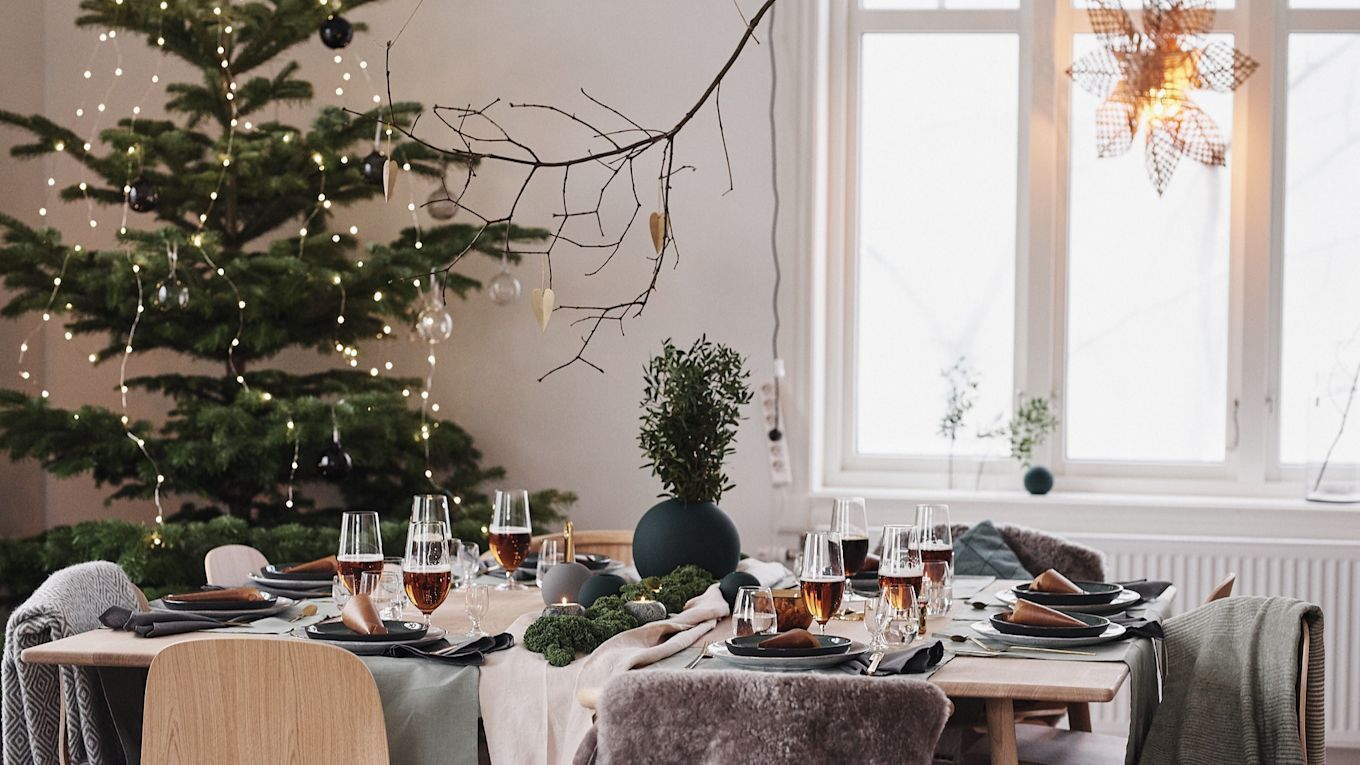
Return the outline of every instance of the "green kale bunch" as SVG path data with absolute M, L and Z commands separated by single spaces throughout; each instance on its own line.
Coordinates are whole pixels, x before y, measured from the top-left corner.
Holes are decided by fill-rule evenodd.
M 544 655 L 549 664 L 559 667 L 569 665 L 578 653 L 591 653 L 601 644 L 615 635 L 639 626 L 639 621 L 624 610 L 623 599 L 616 596 L 609 596 L 597 600 L 586 612 L 586 616 L 543 616 L 530 625 L 524 634 L 524 644 L 527 649 Z
M 639 583 L 626 585 L 620 590 L 620 595 L 623 600 L 651 599 L 662 603 L 666 608 L 668 613 L 680 613 L 688 601 L 706 591 L 716 580 L 707 570 L 695 565 L 679 566 L 669 574 L 661 577 L 651 577 Z

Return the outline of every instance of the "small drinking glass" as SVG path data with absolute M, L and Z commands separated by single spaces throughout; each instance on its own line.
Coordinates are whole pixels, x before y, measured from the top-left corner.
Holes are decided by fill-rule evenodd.
M 338 608 L 343 609 L 348 602 L 351 596 L 349 588 L 344 579 L 337 575 L 332 579 L 332 596 L 335 603 Z
M 468 618 L 471 623 L 471 629 L 466 635 L 473 638 L 484 637 L 488 634 L 481 628 L 481 621 L 489 609 L 491 587 L 489 585 L 473 583 L 469 585 L 464 594 L 465 602 L 465 610 Z
M 800 576 L 800 587 L 807 609 L 818 623 L 820 633 L 825 635 L 825 625 L 840 609 L 846 584 L 843 554 L 839 535 L 833 532 L 814 531 L 807 534 L 804 547 L 803 560 Z
M 866 618 L 872 620 L 873 624 L 870 631 L 876 631 L 881 651 L 904 647 L 910 644 L 919 633 L 919 611 L 914 594 L 911 590 L 907 588 L 902 599 L 881 597 L 871 615 L 866 614 Z
M 479 547 L 476 543 L 466 542 L 460 545 L 457 559 L 462 573 L 462 584 L 459 590 L 464 590 L 474 582 L 479 572 L 481 563 L 480 558 L 481 552 Z
M 536 585 L 541 588 L 546 574 L 552 567 L 563 562 L 563 556 L 562 541 L 555 539 L 545 539 L 541 545 L 536 565 L 535 580 Z
M 379 610 L 380 618 L 387 620 L 400 621 L 405 598 L 403 572 L 399 563 L 388 563 L 381 574 L 379 584 L 376 592 L 373 596 L 375 605 Z
M 924 572 L 923 581 L 927 611 L 930 615 L 936 616 L 947 614 L 952 606 L 952 571 L 949 563 L 938 561 L 925 561 L 923 568 Z
M 342 516 L 339 547 L 337 554 L 337 573 L 353 593 L 356 578 L 362 572 L 381 572 L 384 562 L 378 515 L 371 511 L 345 511 Z
M 733 613 L 734 636 L 739 637 L 762 634 L 773 634 L 777 632 L 777 613 L 770 588 L 761 586 L 741 586 L 736 594 Z
M 441 605 L 447 597 L 451 584 L 452 568 L 447 541 L 447 530 L 442 522 L 413 522 L 409 525 L 403 571 L 403 578 L 407 596 L 413 605 L 422 613 L 424 626 L 429 627 L 431 613 Z
M 496 588 L 502 590 L 519 590 L 525 587 L 514 580 L 514 573 L 527 555 L 532 535 L 528 492 L 524 490 L 496 490 L 492 520 L 489 529 L 489 544 L 494 557 L 506 574 L 506 581 Z
M 874 597 L 866 598 L 864 616 L 864 622 L 871 639 L 869 646 L 871 651 L 883 651 L 887 647 L 883 641 L 883 625 L 877 617 L 879 606 L 885 596 L 881 594 Z

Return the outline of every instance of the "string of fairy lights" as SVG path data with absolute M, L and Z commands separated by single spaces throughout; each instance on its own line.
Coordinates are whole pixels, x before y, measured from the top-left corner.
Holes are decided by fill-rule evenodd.
M 238 129 L 253 131 L 253 123 L 240 120 L 235 100 L 238 84 L 230 66 L 233 42 L 243 23 L 233 18 L 230 0 L 213 7 L 222 84 L 230 115 L 221 150 L 218 177 L 197 217 L 196 226 L 185 240 L 210 270 L 233 293 L 238 314 L 235 331 L 227 349 L 227 366 L 242 391 L 252 391 L 237 362 L 236 353 L 247 325 L 247 302 L 230 273 L 210 256 L 207 226 L 232 165 Z M 59 156 L 70 150 L 78 162 L 77 188 L 84 204 L 88 229 L 93 232 L 99 229 L 85 157 L 92 149 L 118 84 L 125 80 L 124 62 L 116 28 L 100 31 L 81 76 L 83 84 L 75 118 L 91 117 L 89 132 L 78 153 L 59 139 L 46 159 L 48 173 L 39 218 L 45 223 L 55 202 Z M 414 437 L 424 446 L 425 476 L 434 485 L 430 457 L 431 429 L 440 425 L 429 420 L 441 407 L 430 399 L 437 367 L 436 345 L 451 336 L 453 319 L 445 307 L 440 287 L 431 276 L 427 293 L 419 278 L 413 281 L 424 302 L 415 329 L 428 346 L 423 390 L 419 390 L 421 425 Z M 167 479 L 141 437 L 132 430 L 129 409 L 128 363 L 135 350 L 136 333 L 146 315 L 148 286 L 128 240 L 122 243 L 138 298 L 117 365 L 120 419 L 126 435 L 152 467 L 155 477 L 152 489 L 157 527 L 165 522 L 161 491 Z M 144 150 L 138 141 L 128 146 L 118 235 L 127 235 L 129 212 L 150 212 L 157 204 L 155 187 L 142 181 Z M 33 340 L 57 312 L 62 282 L 72 257 L 85 252 L 85 246 L 79 243 L 63 249 L 62 260 L 39 321 L 21 340 L 18 359 L 19 377 L 27 383 L 36 384 L 34 373 L 25 365 Z M 190 292 L 179 281 L 179 241 L 167 236 L 166 254 L 170 284 L 159 282 L 151 296 L 162 307 L 187 306 Z M 368 71 L 368 62 L 353 50 L 332 57 L 341 72 L 335 94 L 338 99 L 356 82 L 349 66 L 357 67 L 375 106 L 382 105 L 382 97 Z M 298 258 L 304 257 L 309 224 L 333 208 L 326 189 L 326 165 L 320 153 L 312 155 L 317 169 L 317 202 L 299 226 Z M 300 429 L 290 414 L 286 423 L 291 446 L 285 507 L 295 507 L 294 485 L 300 457 Z M 160 83 L 164 55 L 158 55 L 147 84 L 130 110 L 129 133 L 135 138 L 143 104 Z M 88 105 L 95 88 L 96 68 L 106 44 L 113 50 L 112 79 L 92 110 Z M 415 234 L 413 247 L 423 249 L 422 232 L 412 183 L 406 183 L 407 207 Z M 335 350 L 352 369 L 360 365 L 360 350 L 337 339 Z M 340 274 L 331 279 L 339 292 L 336 326 L 344 325 L 347 294 Z M 169 6 L 167 0 L 149 0 L 158 9 L 156 46 L 164 48 L 164 15 Z M 381 141 L 386 137 L 390 158 L 392 131 L 378 123 L 372 151 L 382 158 Z M 395 370 L 391 358 L 368 369 L 371 377 Z M 386 323 L 376 337 L 380 342 L 393 336 L 393 327 Z M 319 0 L 337 19 L 341 3 Z M 334 440 L 338 448 L 339 430 L 332 411 Z M 359 228 L 351 224 L 347 231 L 358 242 Z M 273 397 L 266 391 L 259 391 L 260 401 L 269 402 Z M 159 529 L 153 531 L 151 543 L 161 545 Z M 88 359 L 92 366 L 100 361 L 100 354 L 90 353 Z M 293 133 L 285 132 L 279 140 L 291 142 Z M 372 299 L 379 303 L 385 296 L 376 290 Z M 113 0 L 118 7 L 137 0 Z M 343 154 L 338 160 L 347 166 L 351 157 Z M 62 335 L 67 342 L 75 339 L 69 330 Z M 46 388 L 39 392 L 44 400 L 51 396 Z M 331 242 L 339 243 L 342 235 L 334 233 Z M 401 393 L 408 399 L 413 392 L 407 387 Z M 400 169 L 410 172 L 409 162 Z

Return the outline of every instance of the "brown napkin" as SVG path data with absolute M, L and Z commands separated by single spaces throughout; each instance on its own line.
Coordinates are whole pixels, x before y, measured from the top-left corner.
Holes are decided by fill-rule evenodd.
M 1051 568 L 1038 575 L 1030 584 L 1030 590 L 1038 592 L 1080 594 L 1084 592 L 1081 588 L 1056 570 Z
M 171 595 L 166 597 L 167 600 L 182 602 L 250 601 L 261 601 L 266 598 L 258 589 L 246 587 L 237 587 L 193 592 Z
M 290 566 L 282 570 L 282 573 L 338 573 L 338 563 L 336 555 L 331 555 L 305 563 Z
M 793 629 L 757 643 L 759 648 L 767 648 L 786 649 L 793 648 L 816 648 L 821 645 L 816 636 L 804 629 Z
M 1032 626 L 1049 627 L 1078 627 L 1087 626 L 1082 621 L 1049 607 L 1023 600 L 1018 600 L 1006 619 L 1012 623 Z
M 353 595 L 342 610 L 342 620 L 343 624 L 358 634 L 369 635 L 383 635 L 388 634 L 388 630 L 379 615 L 369 595 L 361 593 Z

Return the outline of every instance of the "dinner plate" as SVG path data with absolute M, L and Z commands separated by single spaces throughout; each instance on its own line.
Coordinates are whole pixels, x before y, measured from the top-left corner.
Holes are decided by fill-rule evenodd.
M 327 645 L 339 647 L 360 655 L 380 654 L 390 647 L 405 645 L 416 646 L 427 645 L 443 639 L 447 634 L 444 628 L 432 625 L 422 638 L 378 643 L 346 640 L 328 640 L 322 641 Z M 298 630 L 296 634 L 305 635 L 305 630 Z
M 1080 613 L 1100 615 L 1109 615 L 1119 613 L 1133 606 L 1142 599 L 1136 592 L 1126 589 L 1119 593 L 1113 601 L 1106 603 L 1080 605 L 1050 605 L 1049 607 L 1065 613 Z M 1008 589 L 1000 591 L 996 595 L 997 600 L 1009 606 L 1014 605 L 1019 596 L 1012 590 Z
M 726 644 L 729 651 L 737 656 L 778 657 L 821 656 L 840 654 L 848 651 L 853 641 L 845 637 L 830 635 L 815 636 L 819 643 L 819 647 L 775 648 L 762 648 L 759 644 L 774 637 L 767 634 L 731 638 Z
M 740 668 L 764 671 L 802 671 L 834 667 L 869 651 L 868 645 L 858 642 L 852 642 L 847 651 L 839 654 L 818 656 L 773 657 L 763 656 L 739 656 L 732 653 L 725 642 L 718 641 L 709 645 L 710 655 Z
M 1085 605 L 1110 603 L 1124 590 L 1120 584 L 1099 582 L 1073 582 L 1084 591 L 1080 593 L 1061 593 L 1037 591 L 1031 591 L 1028 583 L 1015 586 L 1013 590 L 1018 597 L 1044 605 Z
M 1036 637 L 1021 635 L 1011 635 L 999 632 L 988 621 L 980 621 L 971 625 L 972 629 L 987 638 L 1008 644 L 1037 647 L 1064 648 L 1087 646 L 1104 643 L 1119 639 L 1126 633 L 1125 627 L 1116 623 L 1111 623 L 1104 632 L 1097 636 L 1068 638 L 1056 637 Z
M 1056 637 L 1061 638 L 1092 637 L 1102 634 L 1111 622 L 1102 616 L 1080 613 L 1072 613 L 1067 615 L 1083 623 L 1076 626 L 1043 626 L 1013 623 L 1006 618 L 1008 614 L 1003 613 L 991 615 L 990 620 L 991 625 L 1000 632 L 1012 635 L 1022 635 L 1036 637 Z
M 258 612 L 271 608 L 277 600 L 277 596 L 267 592 L 260 592 L 261 599 L 257 600 L 235 599 L 213 600 L 195 600 L 183 601 L 177 600 L 172 596 L 166 596 L 160 599 L 165 610 L 182 612 L 189 611 L 212 612 L 232 611 L 239 612 Z
M 324 580 L 316 580 L 310 581 L 290 579 L 280 579 L 255 573 L 251 573 L 249 577 L 251 583 L 276 589 L 289 589 L 301 591 L 308 591 L 324 589 L 329 591 L 331 582 L 335 576 L 328 577 Z
M 422 639 L 427 633 L 427 628 L 421 623 L 396 620 L 383 620 L 389 632 L 384 634 L 366 635 L 354 632 L 340 620 L 334 620 L 311 625 L 305 628 L 306 636 L 316 640 L 390 644 Z
M 268 608 L 256 608 L 240 610 L 206 610 L 183 608 L 170 608 L 160 599 L 150 601 L 148 605 L 154 611 L 167 612 L 208 616 L 215 618 L 260 617 L 273 615 L 281 612 L 296 604 L 295 600 L 288 597 L 278 597 L 270 603 Z
M 293 582 L 298 584 L 324 582 L 329 583 L 336 574 L 332 572 L 301 572 L 289 573 L 284 570 L 298 563 L 284 563 L 282 564 L 268 564 L 257 573 L 259 577 L 282 582 Z

